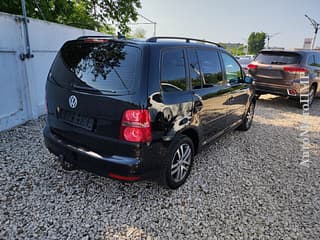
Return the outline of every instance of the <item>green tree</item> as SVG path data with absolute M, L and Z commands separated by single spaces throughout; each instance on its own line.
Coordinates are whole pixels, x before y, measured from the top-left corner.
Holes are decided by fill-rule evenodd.
M 106 32 L 111 32 L 115 29 L 111 27 L 111 23 L 117 23 L 120 31 L 123 33 L 127 33 L 131 30 L 127 25 L 128 22 L 137 20 L 138 13 L 137 12 L 137 8 L 141 8 L 140 0 L 26 0 L 26 4 L 27 16 L 29 17 L 41 19 L 82 28 L 86 28 Z M 22 14 L 21 0 L 0 0 L 0 11 L 20 15 Z
M 252 32 L 249 37 L 248 40 L 248 52 L 251 54 L 256 54 L 261 50 L 263 49 L 265 45 L 266 33 L 262 32 Z

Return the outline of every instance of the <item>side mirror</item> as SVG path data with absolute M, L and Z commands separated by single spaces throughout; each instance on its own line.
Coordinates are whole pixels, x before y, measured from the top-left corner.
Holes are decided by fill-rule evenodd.
M 249 76 L 245 76 L 244 81 L 245 83 L 252 84 L 254 80 L 253 78 Z

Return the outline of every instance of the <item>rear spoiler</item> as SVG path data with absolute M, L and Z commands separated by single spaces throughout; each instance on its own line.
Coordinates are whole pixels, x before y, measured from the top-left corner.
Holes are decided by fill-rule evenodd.
M 77 40 L 93 39 L 116 39 L 116 37 L 112 35 L 103 35 L 99 36 L 81 36 L 76 39 Z

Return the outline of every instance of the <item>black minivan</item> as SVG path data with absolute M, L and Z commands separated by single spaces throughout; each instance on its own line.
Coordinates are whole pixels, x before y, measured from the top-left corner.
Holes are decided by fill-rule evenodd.
M 46 85 L 47 120 L 44 132 L 45 143 L 49 151 L 60 157 L 65 168 L 81 168 L 104 176 L 126 181 L 135 181 L 140 179 L 157 177 L 163 184 L 173 189 L 177 188 L 185 182 L 190 172 L 194 157 L 201 147 L 232 129 L 248 130 L 252 122 L 255 105 L 255 97 L 251 78 L 245 76 L 238 62 L 225 50 L 216 43 L 196 39 L 173 37 L 154 37 L 143 41 L 139 40 L 119 39 L 111 37 L 87 37 L 66 42 L 59 51 L 49 72 Z

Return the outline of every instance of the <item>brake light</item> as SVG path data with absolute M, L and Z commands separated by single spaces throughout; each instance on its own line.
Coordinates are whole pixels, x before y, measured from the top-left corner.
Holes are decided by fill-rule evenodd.
M 287 66 L 289 67 L 284 67 L 283 70 L 287 72 L 293 72 L 304 73 L 308 71 L 306 68 L 296 67 L 291 67 Z
M 151 122 L 150 115 L 148 110 L 126 110 L 123 114 L 121 122 L 120 131 L 120 139 L 131 142 L 150 142 L 152 138 L 151 131 Z
M 85 39 L 84 42 L 85 43 L 100 43 L 107 42 L 110 40 L 104 39 L 99 39 L 91 38 L 87 38 L 89 39 Z
M 248 64 L 247 67 L 249 69 L 256 69 L 257 67 L 257 65 L 253 64 Z
M 288 89 L 287 92 L 288 90 L 288 95 L 296 96 L 297 94 L 296 90 L 292 89 Z

